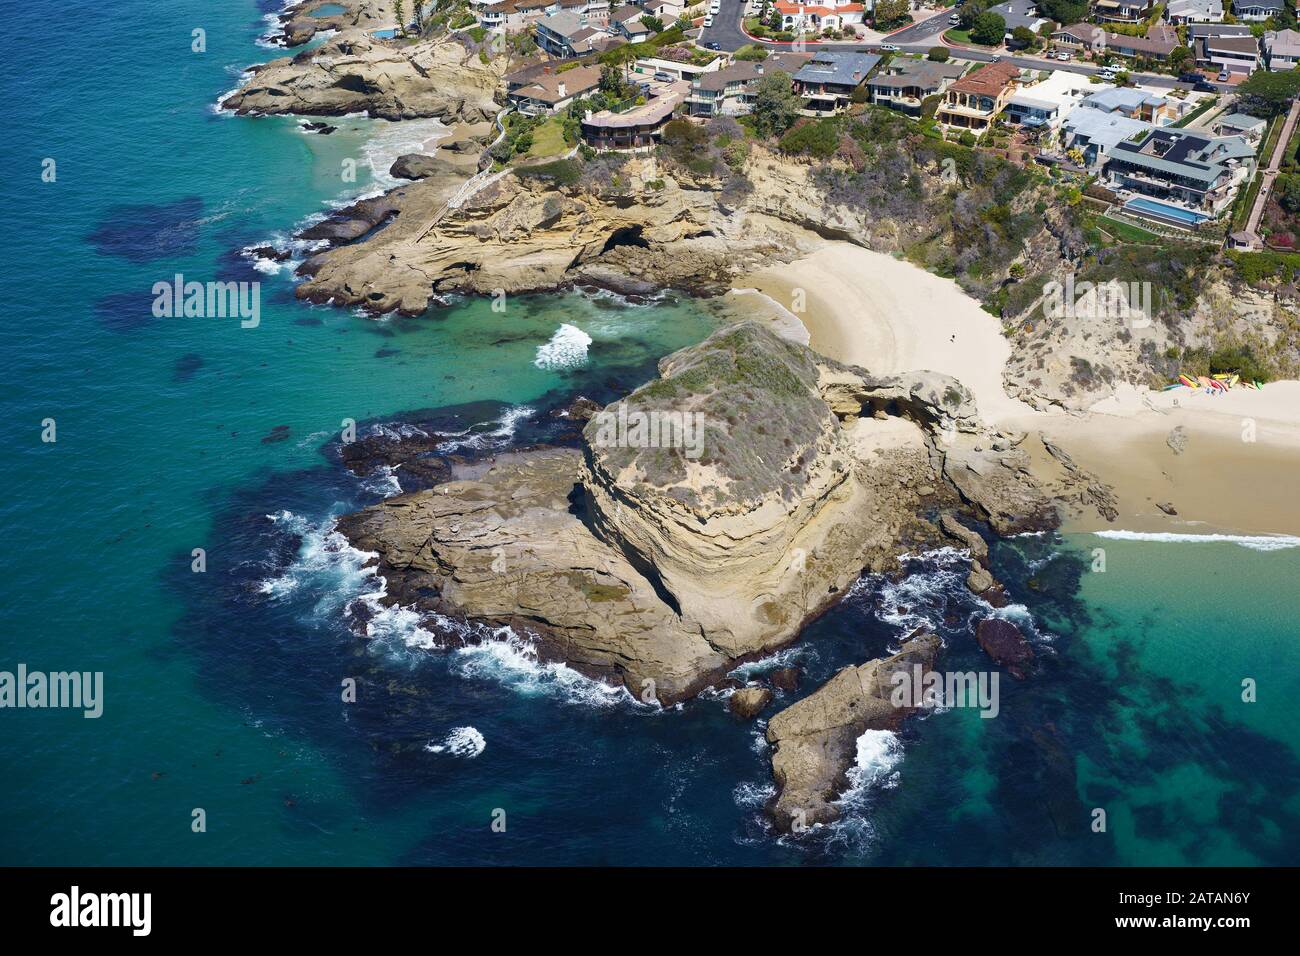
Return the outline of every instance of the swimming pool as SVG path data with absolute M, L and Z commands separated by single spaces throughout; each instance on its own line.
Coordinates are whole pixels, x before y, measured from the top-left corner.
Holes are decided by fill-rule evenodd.
M 1125 203 L 1124 209 L 1138 214 L 1184 226 L 1195 226 L 1211 217 L 1207 215 L 1143 197 L 1135 197 Z
M 340 15 L 347 12 L 347 8 L 337 3 L 329 3 L 321 6 L 311 11 L 310 15 L 316 17 L 327 17 Z

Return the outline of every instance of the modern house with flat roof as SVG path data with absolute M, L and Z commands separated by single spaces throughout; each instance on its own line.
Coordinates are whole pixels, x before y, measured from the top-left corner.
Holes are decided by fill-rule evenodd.
M 598 113 L 587 112 L 580 124 L 582 138 L 585 144 L 597 150 L 646 151 L 655 147 L 661 138 L 663 128 L 672 118 L 677 108 L 683 106 L 690 92 L 691 84 L 685 81 L 677 81 L 660 87 L 646 103 L 621 111 L 604 110 Z
M 1187 26 L 1187 38 L 1189 46 L 1206 37 L 1249 36 L 1253 35 L 1251 27 L 1240 24 L 1210 23 L 1195 23 Z
M 1235 113 L 1221 115 L 1213 121 L 1213 129 L 1217 136 L 1240 136 L 1257 146 L 1267 127 L 1267 122 L 1263 119 L 1245 114 Z
M 1025 27 L 1036 33 L 1040 27 L 1050 21 L 1040 15 L 1035 0 L 997 0 L 988 7 L 988 12 L 994 13 L 1002 17 L 1006 26 L 1005 39 L 1010 39 L 1013 30 L 1019 27 Z
M 1254 36 L 1230 36 L 1226 37 L 1206 37 L 1200 40 L 1195 50 L 1197 65 L 1237 73 L 1248 74 L 1254 72 L 1260 65 L 1259 41 Z
M 964 76 L 949 87 L 936 113 L 936 121 L 948 126 L 980 132 L 986 129 L 1001 112 L 1015 91 L 1020 73 L 1018 68 L 1006 62 L 994 62 Z
M 519 112 L 530 115 L 544 115 L 566 108 L 575 100 L 591 94 L 599 88 L 602 70 L 596 66 L 582 66 L 565 72 L 543 74 L 529 83 L 519 85 L 507 93 L 507 99 Z
M 1059 128 L 1067 115 L 1076 108 L 1095 87 L 1087 76 L 1064 71 L 1052 71 L 1047 78 L 1032 84 L 1021 85 L 1007 101 L 1002 117 L 1007 123 L 1041 131 L 1051 131 Z
M 1151 124 L 1121 115 L 1093 109 L 1081 108 L 1073 111 L 1066 117 L 1060 132 L 1061 147 L 1064 152 L 1076 150 L 1081 154 L 1084 168 L 1091 172 L 1098 172 L 1105 163 L 1113 149 L 1120 143 L 1140 135 L 1153 128 Z
M 816 52 L 793 76 L 795 91 L 803 98 L 803 114 L 817 116 L 839 112 L 846 109 L 854 92 L 866 83 L 871 72 L 882 60 L 878 55 L 844 51 Z
M 965 69 L 965 65 L 954 63 L 942 63 L 925 60 L 902 58 L 892 60 L 889 65 L 867 80 L 871 103 L 915 115 L 919 114 L 925 98 L 945 92 L 949 85 L 960 77 Z
M 1264 62 L 1270 71 L 1290 71 L 1300 64 L 1300 32 L 1289 29 L 1266 32 L 1263 39 Z
M 1244 22 L 1261 22 L 1285 12 L 1285 5 L 1284 0 L 1238 0 L 1232 4 L 1232 12 L 1237 19 Z
M 1184 101 L 1163 97 L 1134 87 L 1110 87 L 1086 96 L 1080 106 L 1141 121 L 1157 126 L 1166 125 L 1177 120 L 1184 111 Z
M 1210 23 L 1222 21 L 1224 16 L 1224 0 L 1169 0 L 1165 10 L 1165 18 L 1170 24 L 1181 25 L 1196 23 Z
M 1104 177 L 1111 188 L 1171 203 L 1212 216 L 1217 215 L 1229 206 L 1237 188 L 1254 170 L 1254 147 L 1240 136 L 1211 138 L 1179 129 L 1151 129 L 1136 140 L 1129 139 L 1119 143 L 1111 151 L 1104 168 Z

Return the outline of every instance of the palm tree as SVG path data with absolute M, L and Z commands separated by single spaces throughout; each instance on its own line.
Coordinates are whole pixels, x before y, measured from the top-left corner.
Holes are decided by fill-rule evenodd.
M 418 32 L 422 34 L 424 30 L 424 0 L 413 0 L 413 7 L 415 24 Z
M 394 14 L 397 21 L 397 34 L 403 36 L 406 34 L 406 28 L 403 3 L 403 0 L 394 0 Z

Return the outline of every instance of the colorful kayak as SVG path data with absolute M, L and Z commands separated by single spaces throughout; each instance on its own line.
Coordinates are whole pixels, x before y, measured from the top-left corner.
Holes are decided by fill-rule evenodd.
M 1182 385 L 1193 388 L 1197 388 L 1197 382 L 1185 374 L 1179 374 L 1179 380 Z

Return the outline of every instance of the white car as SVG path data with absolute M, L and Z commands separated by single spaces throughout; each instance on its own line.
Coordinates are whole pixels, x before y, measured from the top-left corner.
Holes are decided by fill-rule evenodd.
M 703 26 L 705 28 L 709 28 L 713 25 L 714 19 L 713 14 L 708 14 L 705 19 Z
M 894 44 L 882 44 L 880 49 L 885 52 L 900 52 L 900 47 Z
M 714 15 L 720 12 L 720 4 L 719 0 L 715 0 L 711 4 L 709 8 L 709 14 Z

